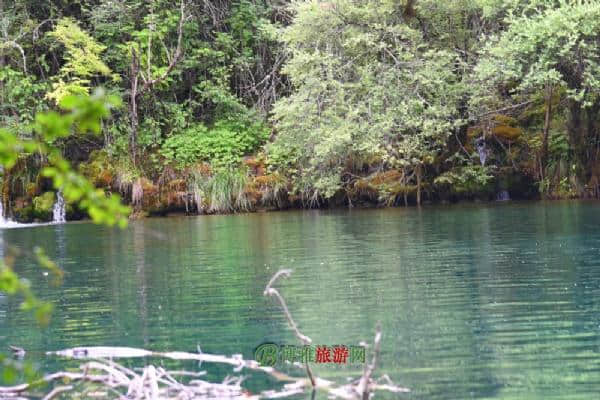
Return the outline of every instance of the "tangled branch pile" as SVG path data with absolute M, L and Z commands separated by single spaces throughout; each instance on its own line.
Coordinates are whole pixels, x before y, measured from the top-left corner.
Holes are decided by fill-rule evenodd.
M 155 352 L 143 349 L 124 347 L 79 347 L 46 353 L 47 355 L 86 360 L 80 367 L 78 372 L 66 371 L 50 374 L 35 382 L 8 387 L 0 387 L 0 400 L 41 398 L 47 400 L 58 398 L 87 398 L 143 400 L 265 399 L 285 398 L 311 391 L 313 398 L 317 391 L 327 394 L 329 398 L 368 400 L 378 390 L 399 393 L 409 392 L 409 389 L 395 385 L 386 374 L 378 379 L 371 378 L 380 353 L 381 329 L 377 326 L 373 347 L 372 362 L 366 363 L 362 376 L 343 384 L 314 376 L 308 364 L 292 363 L 300 372 L 305 366 L 307 377 L 291 376 L 272 367 L 263 366 L 254 360 L 244 360 L 239 353 L 230 357 L 203 353 L 175 352 Z M 196 361 L 200 363 L 224 364 L 232 366 L 234 375 L 228 375 L 220 382 L 211 382 L 201 379 L 207 371 L 175 371 L 152 365 L 131 369 L 113 361 L 119 359 L 146 358 L 148 357 L 184 361 Z M 240 374 L 245 369 L 253 373 L 264 373 L 283 385 L 278 389 L 251 393 L 241 385 L 250 376 Z M 313 341 L 300 332 L 289 311 L 281 294 L 272 286 L 280 276 L 290 276 L 291 270 L 280 270 L 269 282 L 263 294 L 276 297 L 280 303 L 291 327 L 302 343 L 309 344 Z

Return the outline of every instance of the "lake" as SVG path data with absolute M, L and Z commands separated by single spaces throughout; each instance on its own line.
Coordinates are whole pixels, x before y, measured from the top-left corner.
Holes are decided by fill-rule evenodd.
M 600 204 L 581 202 L 479 204 L 401 209 L 275 212 L 238 215 L 162 218 L 134 221 L 124 230 L 96 226 L 88 222 L 0 230 L 3 254 L 20 251 L 15 268 L 31 282 L 36 293 L 56 306 L 50 326 L 39 330 L 30 316 L 17 310 L 17 301 L 0 296 L 0 348 L 15 344 L 29 350 L 28 356 L 47 371 L 64 367 L 66 362 L 43 355 L 45 351 L 84 345 L 129 346 L 158 350 L 196 351 L 198 344 L 205 353 L 241 354 L 252 359 L 254 349 L 263 342 L 297 344 L 277 303 L 261 294 L 270 277 L 280 268 L 293 268 L 292 276 L 277 283 L 300 329 L 316 343 L 353 345 L 372 341 L 377 321 L 381 321 L 383 334 L 381 363 L 375 375 L 387 374 L 397 383 L 412 389 L 412 393 L 398 397 L 410 399 L 590 399 L 600 393 Z M 65 281 L 56 289 L 31 256 L 33 247 L 40 246 L 65 270 Z M 359 366 L 314 365 L 317 375 L 338 379 L 361 372 Z M 250 387 L 256 391 L 268 384 L 259 376 Z M 231 370 L 215 368 L 210 374 L 223 375 Z

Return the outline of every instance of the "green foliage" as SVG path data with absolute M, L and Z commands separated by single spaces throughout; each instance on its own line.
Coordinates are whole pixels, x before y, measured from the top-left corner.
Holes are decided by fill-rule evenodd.
M 13 130 L 17 130 L 22 129 L 23 125 L 30 123 L 34 115 L 38 112 L 43 110 L 45 106 L 42 100 L 43 94 L 47 89 L 47 83 L 38 81 L 33 75 L 28 75 L 5 66 L 0 68 L 0 98 L 2 99 L 0 109 L 0 120 L 2 124 Z
M 0 130 L 0 161 L 5 168 L 11 168 L 15 163 L 19 154 L 40 151 L 45 153 L 49 161 L 49 165 L 42 170 L 42 174 L 52 180 L 56 189 L 62 189 L 66 200 L 70 202 L 79 202 L 82 208 L 88 211 L 94 222 L 112 225 L 117 223 L 122 226 L 126 225 L 129 209 L 121 204 L 118 196 L 114 195 L 107 197 L 103 191 L 95 188 L 90 182 L 81 175 L 72 170 L 68 162 L 63 158 L 58 150 L 49 144 L 58 137 L 65 137 L 73 130 L 84 132 L 98 133 L 100 129 L 100 119 L 108 115 L 110 107 L 118 104 L 118 100 L 113 97 L 107 97 L 101 92 L 97 92 L 93 97 L 83 97 L 67 96 L 60 102 L 66 114 L 62 115 L 52 112 L 44 113 L 37 116 L 34 129 L 44 142 L 18 139 L 15 135 L 7 131 Z
M 593 2 L 564 2 L 560 7 L 539 12 L 532 15 L 514 16 L 509 17 L 510 28 L 499 37 L 493 39 L 486 49 L 486 57 L 482 59 L 477 69 L 483 81 L 490 79 L 514 80 L 518 82 L 517 90 L 524 91 L 550 84 L 568 87 L 568 94 L 572 99 L 589 104 L 600 84 L 598 79 L 600 50 L 598 43 L 600 23 L 600 4 Z
M 18 275 L 13 271 L 11 266 L 4 263 L 0 267 L 0 292 L 10 295 L 23 297 L 23 301 L 20 306 L 21 310 L 31 312 L 33 314 L 40 325 L 44 326 L 48 324 L 52 308 L 51 304 L 41 301 L 35 296 L 30 287 L 30 283 L 26 280 L 18 277 Z
M 585 172 L 579 182 L 588 182 L 596 156 L 598 118 L 600 2 L 594 1 L 524 0 L 420 1 L 354 0 L 267 2 L 256 0 L 185 3 L 180 60 L 169 70 L 179 39 L 180 3 L 166 0 L 96 1 L 80 0 L 75 7 L 42 2 L 35 7 L 20 0 L 5 9 L 0 75 L 1 119 L 4 128 L 22 138 L 34 137 L 44 145 L 67 150 L 73 132 L 101 132 L 103 140 L 66 155 L 82 162 L 94 150 L 104 150 L 113 166 L 88 174 L 96 185 L 108 191 L 115 182 L 125 194 L 140 175 L 156 181 L 169 166 L 183 173 L 199 162 L 208 162 L 215 171 L 236 168 L 243 157 L 262 150 L 269 130 L 275 140 L 265 146 L 268 171 L 279 174 L 292 192 L 313 205 L 348 192 L 358 180 L 387 171 L 403 171 L 402 189 L 417 187 L 417 175 L 428 189 L 438 175 L 442 181 L 454 174 L 466 177 L 478 168 L 452 155 L 474 154 L 472 139 L 463 125 L 477 126 L 478 132 L 490 139 L 489 162 L 500 168 L 488 173 L 495 176 L 505 167 L 537 179 L 552 174 L 550 189 L 575 170 Z M 93 104 L 84 107 L 91 116 L 73 116 L 71 111 L 39 112 L 48 108 L 43 95 L 47 90 L 52 109 L 69 93 L 85 94 L 100 82 L 128 104 L 109 117 L 93 109 Z M 558 149 L 551 133 L 546 172 L 537 167 L 543 148 L 541 135 L 546 104 L 552 104 L 551 130 L 568 132 Z M 139 161 L 128 160 L 132 140 L 131 87 L 136 78 L 139 88 L 168 72 L 137 97 L 138 127 L 135 141 Z M 15 163 L 14 151 L 34 154 L 40 146 L 7 137 L 0 144 L 0 160 Z M 514 118 L 509 127 L 520 132 L 519 138 L 497 135 L 496 110 Z M 397 187 L 393 184 L 383 193 L 393 200 Z M 140 65 L 136 77 L 132 76 L 133 54 Z M 545 100 L 546 89 L 552 89 L 550 103 Z
M 35 212 L 35 218 L 45 221 L 51 220 L 54 202 L 55 202 L 55 196 L 54 192 L 46 192 L 41 195 L 33 198 L 33 209 Z
M 326 198 L 332 197 L 342 186 L 344 173 L 360 170 L 366 165 L 376 165 L 387 168 L 414 168 L 425 163 L 430 163 L 443 147 L 453 128 L 461 123 L 456 112 L 459 90 L 454 70 L 457 60 L 451 53 L 428 48 L 422 41 L 420 33 L 406 25 L 394 4 L 386 1 L 357 2 L 346 0 L 335 2 L 333 7 L 323 8 L 316 2 L 296 2 L 296 17 L 293 25 L 286 29 L 283 36 L 293 56 L 283 69 L 294 85 L 295 93 L 275 104 L 274 119 L 279 135 L 268 151 L 277 161 L 286 152 L 295 157 L 296 185 Z M 285 166 L 290 160 L 282 160 Z
M 40 377 L 32 362 L 26 360 L 25 362 L 11 359 L 3 354 L 0 354 L 0 369 L 1 373 L 0 377 L 0 381 L 8 385 L 14 384 L 18 377 L 23 376 L 26 381 L 32 382 Z
M 118 105 L 117 99 L 104 96 L 100 91 L 93 96 L 76 97 L 70 96 L 63 97 L 61 104 L 65 115 L 50 112 L 37 115 L 34 129 L 42 141 L 20 139 L 14 134 L 5 130 L 0 130 L 0 161 L 3 168 L 11 168 L 22 153 L 41 152 L 48 157 L 49 165 L 43 168 L 42 173 L 52 179 L 55 188 L 63 190 L 66 201 L 77 202 L 86 210 L 95 222 L 110 225 L 117 223 L 121 226 L 126 225 L 129 208 L 121 204 L 118 196 L 114 195 L 107 197 L 102 190 L 97 189 L 81 175 L 72 170 L 70 165 L 50 143 L 57 138 L 66 136 L 73 130 L 96 133 L 100 132 L 100 120 L 108 115 L 110 106 Z M 33 293 L 27 280 L 18 277 L 13 270 L 9 258 L 0 264 L 0 292 L 15 296 L 22 296 L 21 310 L 32 312 L 41 325 L 47 325 L 53 305 L 39 300 Z M 36 249 L 35 253 L 40 264 L 58 278 L 54 283 L 59 283 L 63 273 L 44 253 L 41 249 Z M 54 193 L 49 192 L 34 199 L 34 209 L 40 213 L 49 213 L 54 202 Z M 11 380 L 15 375 L 15 366 L 3 359 L 3 378 Z
M 530 138 L 529 142 L 538 150 L 538 157 L 544 160 L 544 164 L 536 169 L 542 193 L 546 193 L 561 184 L 563 174 L 573 174 L 579 181 L 587 182 L 590 173 L 580 173 L 585 169 L 589 170 L 598 158 L 588 150 L 596 142 L 597 114 L 600 104 L 598 93 L 600 86 L 600 3 L 595 1 L 559 2 L 539 1 L 519 12 L 508 12 L 505 21 L 507 30 L 487 36 L 488 42 L 475 69 L 476 83 L 472 89 L 477 95 L 471 98 L 470 106 L 473 111 L 485 111 L 501 107 L 508 102 L 519 103 L 538 102 L 543 97 L 544 111 L 552 109 L 551 117 L 555 122 L 565 115 L 567 120 L 562 127 L 568 134 L 561 150 L 563 154 L 570 152 L 576 167 L 572 169 L 564 156 L 556 156 L 556 148 L 550 139 L 548 155 L 543 145 Z
M 31 289 L 29 281 L 18 276 L 13 269 L 13 262 L 16 255 L 11 253 L 2 261 L 0 261 L 0 293 L 4 293 L 8 295 L 23 298 L 19 308 L 23 311 L 31 312 L 40 326 L 48 326 L 53 308 L 52 304 L 38 299 Z M 16 380 L 18 376 L 23 376 L 26 380 L 30 382 L 39 377 L 38 374 L 32 363 L 28 361 L 12 360 L 8 358 L 3 354 L 0 354 L 0 379 L 7 384 L 12 384 Z M 51 283 L 55 286 L 59 286 L 62 282 L 64 273 L 55 263 L 50 260 L 41 248 L 35 247 L 34 254 L 38 263 L 51 274 Z
M 200 161 L 209 161 L 215 167 L 227 167 L 239 164 L 243 156 L 257 149 L 267 138 L 267 129 L 260 123 L 256 122 L 230 119 L 217 121 L 212 127 L 208 128 L 202 124 L 195 124 L 179 134 L 175 134 L 166 139 L 162 147 L 161 152 L 168 162 L 174 162 L 182 168 L 192 165 Z
M 492 188 L 490 185 L 494 178 L 490 171 L 489 167 L 477 165 L 468 165 L 455 168 L 440 175 L 434 179 L 434 184 L 444 188 L 449 188 L 451 192 L 455 194 L 473 196 L 471 195 L 488 194 Z

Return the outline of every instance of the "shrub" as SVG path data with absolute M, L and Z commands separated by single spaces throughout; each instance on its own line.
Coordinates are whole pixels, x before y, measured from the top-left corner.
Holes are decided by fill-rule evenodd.
M 175 162 L 181 169 L 201 161 L 210 161 L 212 165 L 219 167 L 228 167 L 239 163 L 243 156 L 257 149 L 267 138 L 267 130 L 261 123 L 241 120 L 226 119 L 218 121 L 210 129 L 200 123 L 193 125 L 181 133 L 173 135 L 166 139 L 161 149 L 162 154 L 168 162 Z

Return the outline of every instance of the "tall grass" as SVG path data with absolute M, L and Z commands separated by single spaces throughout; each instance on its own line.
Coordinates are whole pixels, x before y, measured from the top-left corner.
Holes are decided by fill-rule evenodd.
M 194 172 L 193 187 L 194 197 L 199 211 L 222 213 L 240 211 L 248 211 L 252 208 L 252 204 L 245 191 L 246 186 L 248 182 L 248 174 L 247 169 L 226 169 L 218 170 L 210 175 L 206 175 L 199 172 Z

